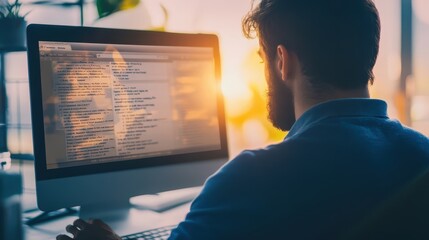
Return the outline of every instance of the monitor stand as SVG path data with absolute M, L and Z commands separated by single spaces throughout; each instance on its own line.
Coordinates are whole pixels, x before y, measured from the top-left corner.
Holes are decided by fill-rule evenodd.
M 79 217 L 86 220 L 93 219 L 100 219 L 107 223 L 117 234 L 121 236 L 142 231 L 145 230 L 174 224 L 178 224 L 178 222 L 166 222 L 165 220 L 159 212 L 163 212 L 193 200 L 198 195 L 201 190 L 201 187 L 195 187 L 193 188 L 188 188 L 164 192 L 154 195 L 144 195 L 135 197 L 118 202 L 108 202 L 90 205 L 81 206 L 79 214 Z

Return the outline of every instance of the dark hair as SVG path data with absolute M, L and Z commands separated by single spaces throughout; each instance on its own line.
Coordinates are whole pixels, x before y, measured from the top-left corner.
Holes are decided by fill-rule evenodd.
M 372 72 L 378 54 L 380 34 L 380 22 L 377 9 L 371 0 L 262 0 L 258 6 L 251 11 L 243 20 L 243 32 L 249 38 L 255 37 L 254 32 L 258 36 L 263 49 L 266 53 L 269 60 L 274 60 L 277 45 L 283 45 L 298 57 L 302 67 L 302 71 L 312 84 L 318 86 L 331 86 L 341 89 L 353 89 L 366 87 L 369 81 L 373 83 L 374 76 Z

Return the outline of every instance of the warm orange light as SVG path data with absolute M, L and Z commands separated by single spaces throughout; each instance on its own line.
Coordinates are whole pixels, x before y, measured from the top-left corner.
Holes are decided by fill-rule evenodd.
M 224 75 L 221 87 L 226 101 L 227 110 L 230 117 L 237 117 L 242 115 L 248 111 L 251 107 L 251 101 L 253 97 L 253 94 L 249 87 L 243 80 L 243 76 L 235 72 L 225 72 Z

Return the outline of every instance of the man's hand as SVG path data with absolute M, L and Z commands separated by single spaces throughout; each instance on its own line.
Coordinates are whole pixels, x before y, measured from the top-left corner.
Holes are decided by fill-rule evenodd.
M 121 238 L 116 234 L 114 232 L 109 226 L 100 220 L 90 220 L 87 222 L 81 219 L 78 219 L 73 222 L 73 225 L 69 225 L 66 227 L 66 231 L 72 234 L 73 238 L 66 235 L 58 235 L 56 239 L 59 240 L 70 240 L 74 239 L 79 240 L 121 240 Z

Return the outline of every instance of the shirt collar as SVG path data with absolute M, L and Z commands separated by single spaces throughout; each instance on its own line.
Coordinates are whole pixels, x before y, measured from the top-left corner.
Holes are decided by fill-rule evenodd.
M 367 117 L 388 118 L 387 113 L 387 104 L 382 100 L 377 99 L 355 98 L 350 98 L 346 99 L 340 99 L 332 100 L 318 104 L 312 107 L 303 114 L 294 124 L 289 132 L 286 137 L 287 138 L 291 137 L 306 129 L 309 125 L 330 117 L 361 116 Z

